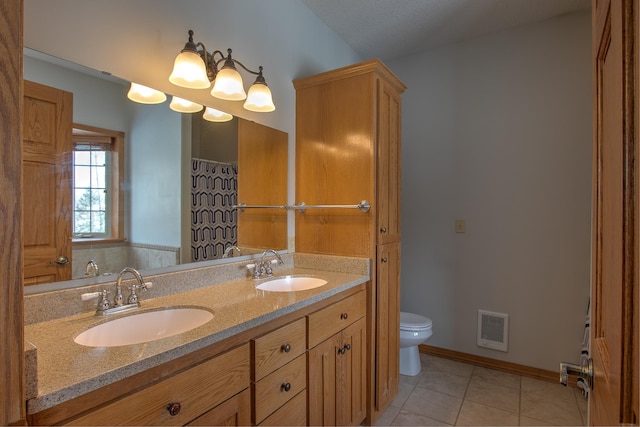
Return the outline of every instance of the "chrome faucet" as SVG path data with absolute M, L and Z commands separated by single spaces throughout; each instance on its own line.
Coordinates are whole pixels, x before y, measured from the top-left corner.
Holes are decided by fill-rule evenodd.
M 242 255 L 241 249 L 234 245 L 231 246 L 227 247 L 222 257 L 223 258 L 233 257 L 233 250 L 235 249 L 237 252 L 239 257 L 240 256 Z
M 96 310 L 96 316 L 105 316 L 111 314 L 125 312 L 140 307 L 139 299 L 136 293 L 136 289 L 141 289 L 145 291 L 152 286 L 152 282 L 145 282 L 138 271 L 130 267 L 126 267 L 118 274 L 116 282 L 116 294 L 112 306 L 107 297 L 109 292 L 106 290 L 95 292 L 85 293 L 81 295 L 81 300 L 87 300 L 99 298 Z M 123 304 L 122 283 L 123 276 L 128 273 L 132 274 L 138 282 L 133 284 L 130 289 L 131 292 L 127 300 L 127 304 Z
M 86 271 L 84 275 L 85 278 L 90 277 L 95 277 L 99 276 L 99 268 L 95 261 L 92 259 L 87 262 L 86 267 Z
M 147 291 L 147 286 L 139 272 L 135 269 L 130 267 L 126 267 L 118 274 L 116 282 L 116 295 L 114 301 L 114 305 L 117 307 L 123 306 L 123 299 L 121 287 L 121 283 L 123 276 L 127 273 L 132 274 L 136 279 L 138 283 L 133 285 L 130 289 L 130 294 L 127 301 L 127 305 L 133 305 L 139 306 L 139 302 L 138 297 L 136 293 L 136 288 L 139 288 L 143 291 Z
M 277 263 L 283 266 L 284 262 L 280 256 L 274 249 L 269 249 L 264 251 L 262 255 L 259 263 L 255 263 L 255 268 L 253 276 L 254 279 L 259 279 L 264 276 L 272 276 L 273 272 L 271 266 L 272 263 Z M 265 256 L 270 253 L 275 255 L 276 259 L 269 261 L 265 261 Z

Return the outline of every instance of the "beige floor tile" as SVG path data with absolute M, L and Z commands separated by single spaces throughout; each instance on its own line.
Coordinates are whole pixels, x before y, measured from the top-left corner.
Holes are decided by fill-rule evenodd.
M 425 371 L 432 371 L 434 370 L 454 374 L 460 376 L 470 377 L 473 371 L 474 366 L 469 364 L 464 363 L 446 359 L 438 358 L 435 357 L 426 363 L 426 367 L 423 365 L 423 375 Z
M 466 395 L 464 396 L 466 400 L 492 407 L 513 412 L 519 412 L 520 400 L 520 391 L 507 387 L 487 382 L 477 377 L 472 377 Z
M 402 409 L 413 413 L 419 415 L 437 420 L 449 424 L 454 424 L 462 403 L 462 399 L 436 392 L 420 387 L 416 387 L 405 403 Z
M 456 375 L 451 373 L 433 370 L 428 370 L 422 374 L 417 386 L 426 388 L 430 390 L 461 398 L 464 397 L 469 381 L 469 377 Z
M 465 400 L 460 411 L 456 424 L 458 426 L 516 426 L 519 422 L 519 417 L 517 413 L 506 411 L 499 409 L 490 407 L 477 403 Z
M 393 421 L 396 416 L 400 412 L 400 408 L 396 407 L 390 406 L 384 412 L 378 420 L 376 421 L 375 426 L 391 426 Z
M 415 385 L 400 382 L 398 388 L 398 393 L 390 405 L 392 407 L 401 408 L 415 388 Z
M 520 391 L 521 377 L 518 375 L 487 368 L 475 366 L 473 370 L 472 377 L 480 379 L 486 382 L 511 388 Z
M 537 419 L 532 418 L 520 415 L 520 426 L 553 426 L 553 424 Z
M 557 425 L 572 425 L 570 426 L 582 425 L 582 419 L 573 390 L 554 383 L 523 377 L 522 381 L 521 404 L 521 415 L 545 421 Z
M 396 426 L 448 426 L 450 425 L 437 420 L 419 415 L 405 410 L 401 410 L 394 419 L 391 425 Z
M 421 377 L 421 374 L 424 373 L 424 368 L 422 373 L 415 376 L 399 375 L 399 384 L 407 384 L 415 386 L 419 381 Z
M 582 417 L 583 425 L 587 425 L 588 417 L 588 399 L 583 396 L 582 390 L 577 387 L 573 389 L 578 405 L 579 411 Z

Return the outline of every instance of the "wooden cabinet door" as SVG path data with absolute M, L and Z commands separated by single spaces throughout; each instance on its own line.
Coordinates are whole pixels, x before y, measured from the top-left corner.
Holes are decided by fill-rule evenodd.
M 312 426 L 336 426 L 337 374 L 338 350 L 340 347 L 340 334 L 336 334 L 308 351 L 308 381 L 307 385 L 308 393 L 308 423 Z
M 400 303 L 400 242 L 377 246 L 377 284 L 376 321 L 377 338 L 375 351 L 377 356 L 375 373 L 376 377 L 375 404 L 378 411 L 384 410 L 397 394 L 399 377 L 399 321 Z
M 361 318 L 342 332 L 337 360 L 338 362 L 337 376 L 336 411 L 337 425 L 358 425 L 366 418 L 366 353 L 365 349 L 366 343 L 366 323 L 365 318 Z
M 246 426 L 251 425 L 251 407 L 250 390 L 247 389 L 236 395 L 187 424 L 190 426 Z
M 73 94 L 64 91 L 24 80 L 23 133 L 23 157 L 22 168 L 24 193 L 23 200 L 23 212 L 30 213 L 23 216 L 24 281 L 25 285 L 67 280 L 71 278 L 72 193 L 72 112 Z
M 400 113 L 401 105 L 400 96 L 397 91 L 386 84 L 380 79 L 376 79 L 377 89 L 377 121 L 376 144 L 376 163 L 377 197 L 376 201 L 377 211 L 377 244 L 400 241 L 400 220 L 401 172 Z

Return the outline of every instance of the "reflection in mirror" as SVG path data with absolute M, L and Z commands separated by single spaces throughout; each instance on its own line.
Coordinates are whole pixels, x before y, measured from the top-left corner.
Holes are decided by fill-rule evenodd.
M 152 269 L 169 267 L 202 260 L 220 260 L 228 247 L 237 246 L 243 256 L 268 249 L 286 250 L 287 240 L 286 210 L 272 209 L 239 211 L 230 207 L 238 203 L 253 205 L 286 205 L 287 134 L 240 118 L 227 123 L 213 123 L 202 120 L 200 114 L 181 114 L 170 110 L 168 103 L 153 105 L 136 104 L 126 99 L 129 83 L 25 48 L 24 79 L 73 93 L 73 122 L 91 130 L 113 131 L 124 135 L 123 161 L 122 202 L 118 209 L 122 223 L 122 234 L 105 239 L 95 239 L 90 232 L 73 238 L 69 265 L 56 264 L 57 254 L 53 251 L 42 261 L 54 274 L 47 273 L 28 283 L 39 286 L 27 286 L 26 293 L 52 288 L 39 284 L 56 281 L 79 278 L 100 273 L 100 281 L 106 280 L 103 274 L 116 273 L 125 266 L 132 266 L 150 273 Z M 94 282 L 98 279 L 91 278 L 62 284 L 70 287 Z M 70 270 L 68 277 L 56 275 L 56 270 Z M 237 261 L 238 250 L 230 251 Z

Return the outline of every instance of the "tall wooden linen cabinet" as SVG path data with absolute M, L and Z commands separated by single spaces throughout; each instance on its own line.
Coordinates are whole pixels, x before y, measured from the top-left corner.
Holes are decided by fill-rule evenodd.
M 400 210 L 401 93 L 407 88 L 381 61 L 376 59 L 294 81 L 296 92 L 296 202 L 311 205 L 355 205 L 367 200 L 372 205 L 368 213 L 356 208 L 317 208 L 295 213 L 295 247 L 297 252 L 372 258 L 371 279 L 367 297 L 367 388 L 365 394 L 367 423 L 372 425 L 397 394 L 399 369 Z

